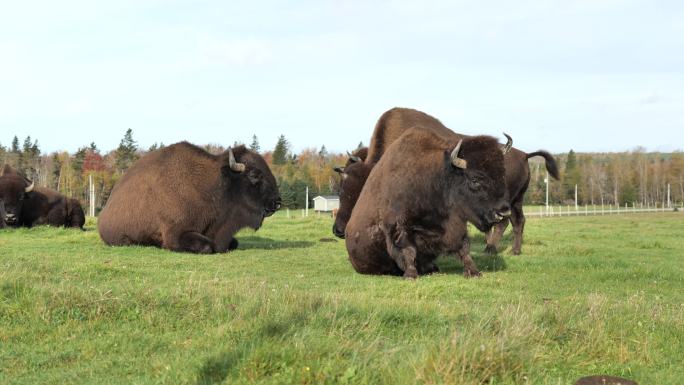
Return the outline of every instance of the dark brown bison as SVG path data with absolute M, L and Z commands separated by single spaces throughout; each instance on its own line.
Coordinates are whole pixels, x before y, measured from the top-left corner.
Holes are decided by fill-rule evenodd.
M 82 228 L 85 222 L 85 217 L 82 207 L 77 200 L 65 197 L 56 191 L 51 189 L 37 186 L 10 166 L 6 164 L 0 177 L 0 199 L 3 203 L 5 213 L 3 218 L 7 225 L 16 227 L 20 226 L 29 227 L 40 225 L 45 225 Z
M 0 201 L 0 229 L 6 228 L 7 226 L 5 222 L 6 211 L 5 211 L 4 207 L 4 203 L 1 199 Z
M 232 236 L 243 227 L 260 228 L 265 217 L 272 215 L 280 206 L 281 201 L 274 176 L 261 156 L 241 146 L 230 149 L 219 155 L 214 155 L 185 141 L 149 153 L 135 163 L 115 186 L 107 203 L 99 216 L 98 227 L 101 238 L 109 245 L 152 245 L 175 251 L 202 253 L 223 252 L 237 248 L 238 242 Z
M 334 169 L 343 177 L 340 186 L 340 205 L 333 228 L 333 233 L 339 237 L 344 237 L 346 225 L 367 178 L 371 170 L 380 159 L 388 146 L 410 127 L 416 126 L 429 127 L 444 136 L 453 136 L 457 138 L 464 138 L 468 136 L 454 133 L 435 118 L 420 111 L 404 108 L 393 108 L 384 113 L 376 124 L 366 159 L 363 163 L 350 157 L 345 167 Z M 536 156 L 541 156 L 545 158 L 547 170 L 554 178 L 558 179 L 558 170 L 553 156 L 543 150 L 528 154 L 515 148 L 511 148 L 505 155 L 506 173 L 506 185 L 512 210 L 511 221 L 513 225 L 514 243 L 512 250 L 514 254 L 520 254 L 525 217 L 522 208 L 524 194 L 528 188 L 530 175 L 527 159 Z M 487 252 L 496 252 L 496 246 L 509 222 L 507 218 L 498 224 L 487 237 Z M 466 248 L 463 253 L 470 253 Z
M 434 261 L 439 255 L 459 253 L 464 263 L 464 276 L 480 275 L 470 255 L 460 253 L 467 241 L 466 222 L 472 222 L 480 231 L 487 231 L 510 212 L 505 185 L 504 158 L 502 148 L 494 137 L 482 136 L 461 138 L 440 135 L 439 130 L 423 127 L 414 127 L 407 130 L 388 147 L 376 166 L 372 169 L 345 230 L 345 240 L 351 263 L 357 272 L 365 274 L 388 274 L 414 278 L 418 275 L 435 271 Z

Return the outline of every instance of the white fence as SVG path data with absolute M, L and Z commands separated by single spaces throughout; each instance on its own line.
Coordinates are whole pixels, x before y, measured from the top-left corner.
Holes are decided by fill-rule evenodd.
M 663 212 L 684 211 L 681 204 L 668 206 L 667 205 L 657 206 L 634 204 L 630 206 L 626 203 L 625 206 L 612 205 L 604 206 L 591 205 L 577 206 L 573 206 L 569 205 L 565 206 L 542 206 L 537 210 L 531 209 L 525 210 L 525 216 L 530 217 L 576 216 L 603 215 L 613 215 L 637 213 L 648 213 Z

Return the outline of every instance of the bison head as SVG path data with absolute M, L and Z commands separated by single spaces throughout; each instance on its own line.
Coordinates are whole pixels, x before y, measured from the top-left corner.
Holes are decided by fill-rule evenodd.
M 226 180 L 232 194 L 237 194 L 244 209 L 251 213 L 259 216 L 259 223 L 254 226 L 259 227 L 265 217 L 272 215 L 280 208 L 281 199 L 275 178 L 263 158 L 258 154 L 247 149 L 243 146 L 237 146 L 226 151 L 222 156 L 221 173 Z
M 495 224 L 510 215 L 510 207 L 505 180 L 504 155 L 512 145 L 512 141 L 509 136 L 509 143 L 503 146 L 499 145 L 495 138 L 485 136 L 475 136 L 459 140 L 453 148 L 444 152 L 445 167 L 449 169 L 445 181 L 451 188 L 444 189 L 448 192 L 447 199 L 460 210 L 464 218 L 475 225 L 480 231 L 487 231 Z
M 350 155 L 345 167 L 335 167 L 334 169 L 341 177 L 339 188 L 340 203 L 336 218 L 332 230 L 334 235 L 340 238 L 344 238 L 346 226 L 351 216 L 352 211 L 358 199 L 362 189 L 374 165 L 366 163 L 357 155 Z
M 4 206 L 4 220 L 6 224 L 11 226 L 18 225 L 19 220 L 22 210 L 24 201 L 29 198 L 29 194 L 33 191 L 34 183 L 22 176 L 11 167 L 6 164 L 0 177 L 0 201 Z

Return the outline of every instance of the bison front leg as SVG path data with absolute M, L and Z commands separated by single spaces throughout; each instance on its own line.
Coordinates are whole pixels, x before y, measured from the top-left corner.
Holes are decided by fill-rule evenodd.
M 385 231 L 385 235 L 387 251 L 390 256 L 401 270 L 404 272 L 403 277 L 407 279 L 415 279 L 418 275 L 416 264 L 417 251 L 415 246 L 409 242 L 406 232 L 402 229 L 395 229 L 395 231 Z M 394 236 L 391 235 L 395 232 Z
M 477 268 L 470 254 L 470 242 L 467 234 L 462 241 L 462 246 L 458 253 L 459 257 L 463 264 L 464 268 L 463 273 L 466 278 L 473 277 L 478 277 L 482 275 Z
M 485 250 L 486 253 L 491 254 L 497 254 L 497 246 L 500 241 L 501 240 L 510 220 L 506 218 L 496 224 L 486 236 L 486 240 L 487 244 Z
M 188 252 L 200 254 L 211 254 L 215 252 L 215 246 L 213 241 L 209 238 L 197 232 L 188 231 L 181 233 L 178 235 L 166 233 L 164 236 L 162 247 L 174 251 Z

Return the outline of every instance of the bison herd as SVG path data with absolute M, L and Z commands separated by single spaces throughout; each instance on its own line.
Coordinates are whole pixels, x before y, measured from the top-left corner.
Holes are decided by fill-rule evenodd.
M 340 175 L 340 206 L 332 230 L 337 237 L 344 238 L 351 264 L 358 273 L 400 275 L 408 279 L 438 271 L 435 261 L 439 255 L 454 254 L 463 262 L 465 276 L 481 275 L 470 255 L 467 222 L 486 233 L 486 251 L 493 253 L 509 221 L 513 227 L 513 254 L 520 254 L 525 219 L 522 209 L 523 197 L 531 180 L 527 159 L 534 156 L 544 156 L 548 172 L 558 180 L 558 171 L 554 158 L 546 151 L 527 153 L 513 147 L 513 139 L 505 134 L 507 141 L 502 144 L 491 136 L 469 136 L 453 132 L 434 117 L 413 109 L 395 108 L 384 113 L 377 122 L 368 147 L 354 151 L 344 166 L 334 168 Z M 242 146 L 233 147 L 216 156 L 186 141 L 148 153 L 136 162 L 116 184 L 98 219 L 98 230 L 103 241 L 110 246 L 151 245 L 174 251 L 198 253 L 218 253 L 233 250 L 239 246 L 233 235 L 243 227 L 259 229 L 265 219 L 280 208 L 281 200 L 275 178 L 262 156 Z M 40 187 L 10 167 L 5 166 L 0 177 L 0 227 L 30 227 L 43 224 L 58 226 L 83 228 L 85 216 L 79 201 L 65 197 L 53 190 Z

